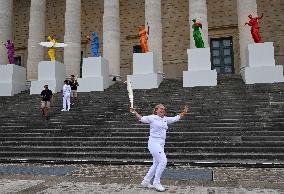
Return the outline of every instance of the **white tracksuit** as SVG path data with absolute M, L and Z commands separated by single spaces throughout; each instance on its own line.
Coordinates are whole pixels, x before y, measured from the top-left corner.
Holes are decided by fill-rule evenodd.
M 166 132 L 168 128 L 168 125 L 178 121 L 179 119 L 180 121 L 180 116 L 178 115 L 174 117 L 168 117 L 164 116 L 163 118 L 156 115 L 150 115 L 148 116 L 143 116 L 140 121 L 143 123 L 147 123 L 150 124 L 150 134 L 148 144 L 148 148 L 153 157 L 153 164 L 150 168 L 147 174 L 144 178 L 145 181 L 149 182 L 153 178 L 154 174 L 155 176 L 153 183 L 154 184 L 160 184 L 160 179 L 163 172 L 167 164 L 167 160 L 166 156 L 164 152 L 164 148 L 166 136 Z
M 70 108 L 70 99 L 71 89 L 70 85 L 64 84 L 63 89 L 63 109 L 66 110 L 68 110 L 69 112 Z M 66 109 L 66 101 L 67 103 L 68 108 Z

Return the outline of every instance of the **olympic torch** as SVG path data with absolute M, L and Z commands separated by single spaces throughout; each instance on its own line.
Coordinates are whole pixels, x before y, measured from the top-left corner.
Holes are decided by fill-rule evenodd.
M 134 108 L 133 101 L 133 96 L 134 98 L 133 94 L 133 90 L 131 85 L 131 81 L 130 78 L 127 78 L 127 86 L 128 94 L 130 102 L 131 108 Z

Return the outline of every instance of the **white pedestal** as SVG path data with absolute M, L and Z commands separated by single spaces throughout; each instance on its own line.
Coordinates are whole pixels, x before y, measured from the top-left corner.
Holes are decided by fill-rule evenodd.
M 8 64 L 6 65 L 0 65 L 0 96 L 12 96 L 15 94 L 20 93 L 20 92 L 28 89 L 26 85 L 26 70 L 24 67 L 18 66 L 14 64 Z
M 30 94 L 40 94 L 46 84 L 47 84 L 49 89 L 54 93 L 59 92 L 61 91 L 64 84 L 64 80 L 66 79 L 66 70 L 65 65 L 57 61 L 54 62 L 50 61 L 41 61 L 38 65 L 38 80 L 32 81 L 31 80 Z
M 188 71 L 184 71 L 183 74 L 183 87 L 208 86 L 216 86 L 217 84 L 217 74 L 216 70 L 211 70 L 210 52 L 210 48 L 197 48 L 195 49 L 187 49 L 188 59 Z
M 283 71 L 283 66 L 281 65 L 275 65 L 274 52 L 273 42 L 267 42 L 265 43 L 259 43 L 249 44 L 246 51 L 246 59 L 247 63 L 246 67 L 242 70 L 241 69 L 241 74 L 243 79 L 246 84 L 265 83 L 284 82 Z
M 82 78 L 79 78 L 78 81 L 79 85 L 77 91 L 80 92 L 102 91 L 110 86 L 109 71 L 109 65 L 107 60 L 101 57 L 89 57 L 83 59 L 82 74 Z
M 162 75 L 157 73 L 157 68 L 155 65 L 155 57 L 153 53 L 154 52 L 148 52 L 146 53 L 134 53 L 133 56 L 133 75 L 127 75 L 128 79 L 131 79 L 132 88 L 135 89 L 145 89 L 158 88 L 163 79 Z

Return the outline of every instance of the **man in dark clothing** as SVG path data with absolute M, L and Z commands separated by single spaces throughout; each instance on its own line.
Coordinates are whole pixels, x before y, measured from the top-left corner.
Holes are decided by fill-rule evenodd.
M 47 120 L 48 118 L 48 112 L 50 107 L 50 103 L 52 99 L 52 95 L 53 95 L 51 90 L 48 89 L 48 85 L 45 85 L 44 88 L 45 88 L 41 93 L 41 103 L 42 115 L 44 118 L 45 116 Z
M 71 88 L 71 96 L 70 94 L 71 100 L 71 105 L 75 105 L 74 104 L 77 99 L 77 86 L 79 86 L 78 82 L 77 81 L 77 80 L 74 75 L 71 75 L 71 79 L 69 83 L 69 84 Z

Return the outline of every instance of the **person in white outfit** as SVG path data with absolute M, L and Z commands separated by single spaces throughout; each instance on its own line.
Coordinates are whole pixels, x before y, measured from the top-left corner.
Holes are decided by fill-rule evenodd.
M 181 113 L 174 117 L 169 117 L 165 116 L 166 114 L 166 107 L 162 104 L 158 104 L 154 109 L 152 115 L 146 116 L 142 116 L 134 110 L 136 108 L 130 108 L 130 112 L 135 113 L 136 118 L 143 123 L 150 124 L 150 134 L 148 142 L 148 148 L 150 152 L 153 157 L 153 164 L 150 168 L 147 174 L 144 178 L 141 184 L 144 187 L 150 188 L 154 188 L 158 191 L 165 191 L 165 188 L 161 185 L 160 180 L 162 174 L 167 164 L 167 159 L 164 150 L 165 141 L 166 137 L 166 132 L 168 128 L 168 125 L 178 121 L 185 116 L 188 111 L 188 106 L 186 105 Z M 152 186 L 150 182 L 154 176 L 153 184 Z
M 69 84 L 68 85 L 68 80 L 66 80 L 64 81 L 63 92 L 63 109 L 60 111 L 69 111 L 70 109 L 70 100 L 71 88 Z M 66 102 L 67 104 L 67 110 L 66 107 Z

